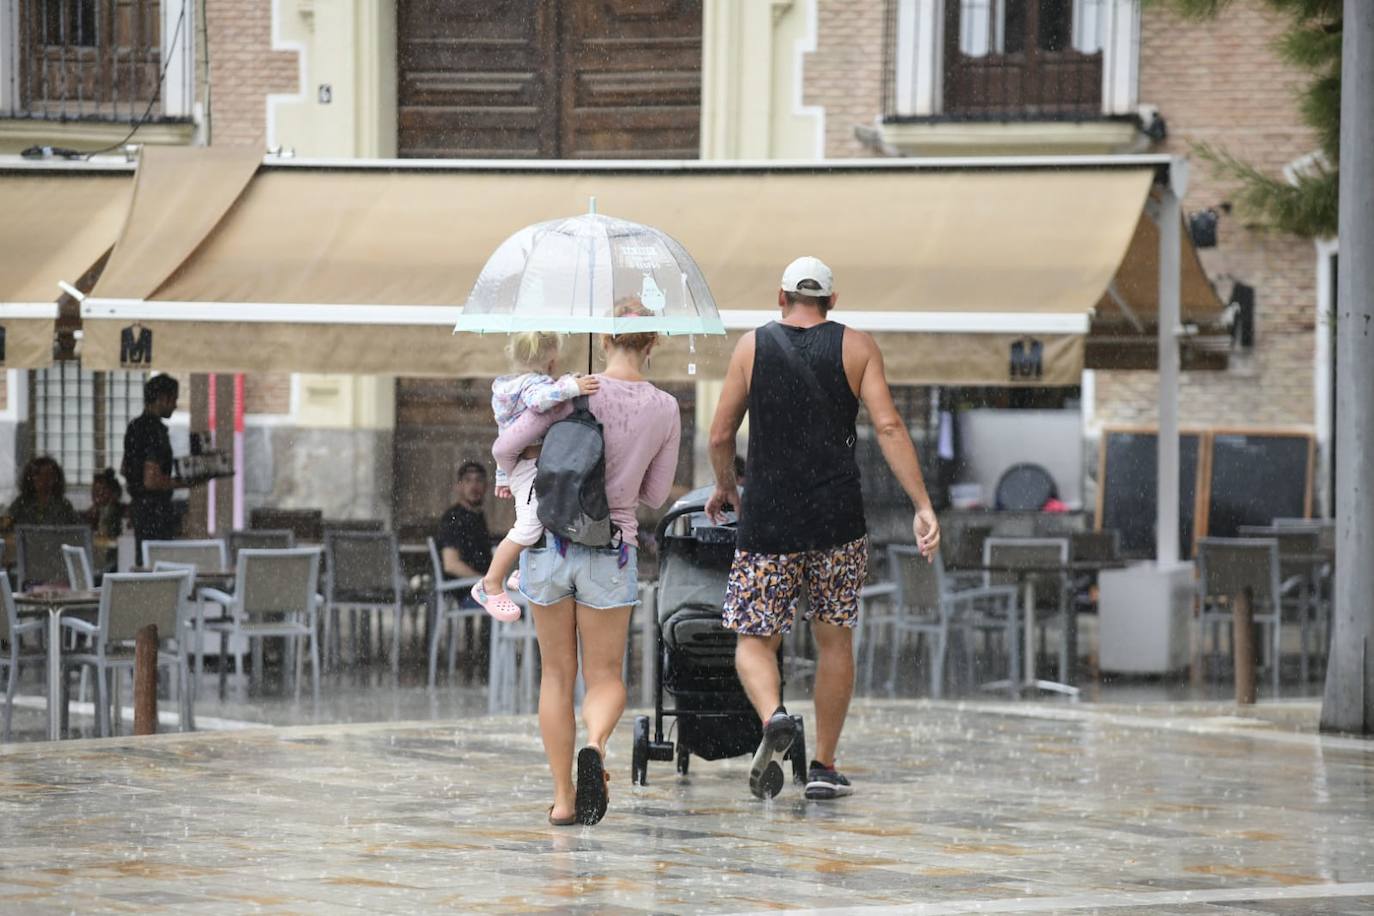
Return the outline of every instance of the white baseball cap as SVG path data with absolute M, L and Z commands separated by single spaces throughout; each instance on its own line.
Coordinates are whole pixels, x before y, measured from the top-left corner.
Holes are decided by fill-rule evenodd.
M 833 277 L 830 268 L 823 262 L 817 258 L 809 256 L 803 256 L 790 263 L 782 275 L 781 290 L 814 297 L 827 297 L 833 295 Z M 818 285 L 820 289 L 809 287 L 803 288 L 798 285 L 806 280 Z

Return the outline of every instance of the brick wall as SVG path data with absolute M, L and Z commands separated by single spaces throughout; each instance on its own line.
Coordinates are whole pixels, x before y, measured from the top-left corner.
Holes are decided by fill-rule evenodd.
M 822 106 L 825 110 L 825 157 L 844 158 L 875 156 L 876 152 L 855 139 L 855 126 L 872 126 L 881 113 L 883 77 L 885 4 L 874 0 L 817 0 L 817 51 L 803 56 L 803 104 Z
M 266 96 L 270 93 L 294 93 L 300 91 L 297 53 L 272 51 L 271 32 L 272 0 L 207 0 L 207 14 L 213 90 L 211 100 L 212 132 L 211 142 L 215 144 L 263 144 L 266 136 Z
M 1168 124 L 1169 138 L 1158 150 L 1187 155 L 1196 141 L 1217 145 L 1277 176 L 1285 164 L 1314 150 L 1316 141 L 1300 120 L 1296 97 L 1306 78 L 1277 59 L 1270 47 L 1285 22 L 1254 0 L 1242 0 L 1213 24 L 1187 23 L 1156 7 L 1144 11 L 1142 22 L 1140 101 L 1157 106 Z M 1235 360 L 1226 373 L 1184 373 L 1180 395 L 1181 417 L 1184 423 L 1305 425 L 1313 423 L 1313 373 L 1316 306 L 1316 256 L 1313 242 L 1245 225 L 1239 213 L 1223 218 L 1218 248 L 1202 252 L 1205 267 L 1224 297 L 1235 278 L 1256 287 L 1256 345 L 1252 356 Z M 1154 421 L 1157 386 L 1156 373 L 1098 373 L 1096 414 L 1104 422 Z M 1191 182 L 1183 207 L 1186 213 L 1227 201 L 1233 190 L 1211 173 L 1207 164 L 1193 155 Z
M 290 409 L 291 376 L 287 374 L 265 374 L 245 376 L 244 408 L 246 414 L 288 414 Z

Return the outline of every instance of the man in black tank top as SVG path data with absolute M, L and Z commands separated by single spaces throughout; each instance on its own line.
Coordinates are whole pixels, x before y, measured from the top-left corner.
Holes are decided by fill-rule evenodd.
M 886 461 L 916 507 L 912 530 L 922 554 L 932 559 L 941 537 L 909 433 L 893 402 L 878 349 L 871 336 L 826 319 L 836 299 L 830 269 L 816 258 L 801 257 L 786 268 L 778 297 L 781 319 L 744 336 L 733 354 L 710 433 L 710 454 L 717 484 L 706 513 L 717 520 L 727 505 L 739 509 L 738 541 L 724 604 L 724 624 L 738 633 L 735 667 L 763 723 L 765 735 L 751 765 L 750 788 L 759 798 L 775 796 L 784 782 L 778 760 L 792 744 L 798 727 L 782 706 L 777 654 L 783 635 L 790 630 L 804 586 L 819 656 L 815 681 L 817 755 L 810 763 L 806 798 L 829 799 L 853 793 L 849 781 L 835 769 L 835 753 L 854 685 L 852 628 L 857 621 L 859 593 L 867 574 L 868 544 L 855 451 L 855 421 L 861 401 L 867 409 Z M 747 482 L 741 502 L 734 467 L 736 434 L 746 413 L 750 423 Z

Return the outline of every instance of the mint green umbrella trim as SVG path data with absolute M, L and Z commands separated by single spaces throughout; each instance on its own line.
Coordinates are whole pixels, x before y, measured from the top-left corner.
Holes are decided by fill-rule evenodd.
M 694 334 L 709 335 L 725 335 L 726 330 L 719 316 L 652 316 L 625 318 L 586 316 L 516 316 L 487 313 L 461 315 L 453 332 L 500 333 L 512 333 L 522 331 L 543 331 L 563 333 L 624 334 L 628 333 L 655 332 L 670 335 Z

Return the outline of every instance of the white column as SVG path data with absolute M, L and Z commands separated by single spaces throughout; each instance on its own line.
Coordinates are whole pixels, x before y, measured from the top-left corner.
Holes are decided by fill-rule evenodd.
M 1374 334 L 1369 330 L 1374 324 L 1374 174 L 1374 119 L 1367 115 L 1374 106 L 1374 4 L 1366 0 L 1346 0 L 1343 17 L 1339 235 L 1341 252 L 1337 282 L 1337 341 L 1336 546 L 1333 627 L 1321 719 L 1321 729 L 1374 735 L 1374 562 L 1374 487 L 1370 453 L 1374 446 Z
M 1338 251 L 1338 242 L 1333 239 L 1323 239 L 1316 242 L 1316 299 L 1314 371 L 1314 421 L 1318 450 L 1316 493 L 1324 514 L 1331 515 L 1334 495 L 1331 491 L 1330 470 L 1334 457 L 1331 452 L 1332 438 L 1332 376 L 1334 369 L 1332 358 L 1332 335 L 1334 331 L 1335 309 L 1332 270 L 1332 259 Z
M 1158 468 L 1156 561 L 1159 566 L 1177 565 L 1179 557 L 1179 464 L 1178 393 L 1180 361 L 1177 331 L 1180 321 L 1180 201 L 1171 181 L 1163 186 L 1157 217 L 1159 244 L 1158 358 L 1159 376 L 1158 405 Z M 1176 160 L 1170 171 L 1181 166 Z
M 195 41 L 196 29 L 194 0 L 163 0 L 161 7 L 161 53 L 165 74 L 161 94 L 163 114 L 169 117 L 191 117 L 195 98 Z

